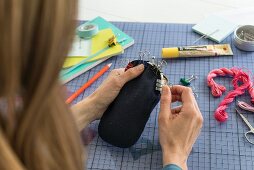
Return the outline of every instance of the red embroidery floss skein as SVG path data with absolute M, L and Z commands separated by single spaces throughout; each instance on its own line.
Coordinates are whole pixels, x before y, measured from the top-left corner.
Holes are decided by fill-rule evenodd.
M 212 95 L 216 97 L 220 97 L 226 90 L 225 86 L 217 84 L 214 80 L 215 77 L 220 76 L 228 76 L 233 77 L 232 84 L 234 88 L 234 90 L 230 91 L 220 103 L 214 114 L 215 119 L 219 121 L 219 122 L 223 122 L 227 120 L 228 119 L 228 115 L 226 111 L 226 108 L 227 110 L 229 104 L 233 101 L 236 96 L 242 95 L 247 89 L 251 97 L 251 102 L 254 103 L 254 91 L 253 84 L 249 75 L 241 69 L 237 68 L 230 68 L 232 69 L 225 68 L 221 68 L 219 69 L 215 69 L 210 72 L 207 77 L 207 83 L 211 90 Z

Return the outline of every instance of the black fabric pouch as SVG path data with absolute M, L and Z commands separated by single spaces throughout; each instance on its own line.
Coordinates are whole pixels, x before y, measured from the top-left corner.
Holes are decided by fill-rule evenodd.
M 146 61 L 139 60 L 135 60 L 128 64 L 127 69 L 142 63 L 145 67 L 144 71 L 141 75 L 134 79 L 126 83 L 114 101 L 110 105 L 103 115 L 99 124 L 98 131 L 100 137 L 105 141 L 113 145 L 118 147 L 125 148 L 129 147 L 136 143 L 141 135 L 148 120 L 152 111 L 159 101 L 160 97 L 160 93 L 158 85 L 158 80 L 161 80 L 162 77 L 165 78 L 157 66 L 153 64 Z

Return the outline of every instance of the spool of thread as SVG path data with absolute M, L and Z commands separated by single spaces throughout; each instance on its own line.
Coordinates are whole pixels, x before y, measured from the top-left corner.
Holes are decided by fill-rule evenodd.
M 238 49 L 246 51 L 254 51 L 254 26 L 252 25 L 245 25 L 237 28 L 234 32 L 234 36 L 233 40 L 234 44 Z
M 96 35 L 99 32 L 98 25 L 89 23 L 87 23 L 80 25 L 77 29 L 77 31 L 76 29 L 77 34 L 80 38 L 89 39 Z
M 220 103 L 218 107 L 215 111 L 214 118 L 220 122 L 225 122 L 228 118 L 228 114 L 225 109 L 227 109 L 229 104 L 232 103 L 235 98 L 240 95 L 244 94 L 246 90 L 248 91 L 251 98 L 251 102 L 254 103 L 254 90 L 253 83 L 251 79 L 251 78 L 247 72 L 242 71 L 242 69 L 237 68 L 233 68 L 229 69 L 224 67 L 219 69 L 215 69 L 210 72 L 207 77 L 207 83 L 209 87 L 211 87 L 212 96 L 219 97 L 226 91 L 226 87 L 222 85 L 218 84 L 214 81 L 214 78 L 218 76 L 229 76 L 233 77 L 232 84 L 234 88 L 234 90 L 230 91 L 224 98 Z

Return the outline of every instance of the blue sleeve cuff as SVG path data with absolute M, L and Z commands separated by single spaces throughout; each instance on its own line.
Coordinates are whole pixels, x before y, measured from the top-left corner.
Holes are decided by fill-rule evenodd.
M 182 170 L 180 167 L 174 164 L 171 164 L 164 166 L 162 170 Z

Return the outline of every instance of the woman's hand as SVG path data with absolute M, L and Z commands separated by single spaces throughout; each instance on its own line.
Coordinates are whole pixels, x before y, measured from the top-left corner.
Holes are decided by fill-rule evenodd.
M 135 67 L 128 69 L 125 73 L 124 68 L 116 69 L 112 70 L 109 75 L 99 87 L 90 97 L 93 98 L 94 104 L 95 107 L 97 112 L 96 116 L 96 120 L 97 119 L 101 118 L 103 113 L 105 112 L 107 108 L 113 101 L 116 98 L 124 84 L 140 75 L 144 70 L 144 65 L 142 64 Z
M 124 85 L 127 82 L 135 78 L 141 74 L 144 70 L 144 65 L 142 64 L 135 67 L 129 69 L 125 72 L 123 68 L 119 69 L 115 69 L 111 71 L 109 75 L 98 88 L 99 89 L 96 89 L 94 93 L 89 96 L 72 107 L 73 112 L 79 128 L 81 130 L 88 124 L 92 121 L 96 119 L 100 119 L 107 108 L 117 96 Z
M 163 165 L 171 164 L 175 164 L 179 166 L 183 169 L 187 169 L 187 159 L 191 151 L 192 147 L 196 140 L 200 132 L 202 126 L 203 118 L 192 92 L 190 88 L 178 85 L 171 87 L 171 90 L 168 86 L 164 86 L 162 92 L 160 104 L 160 111 L 158 120 L 159 124 L 159 133 L 160 143 L 162 148 L 163 158 Z M 176 101 L 182 102 L 182 106 L 175 108 L 171 109 L 171 103 Z

